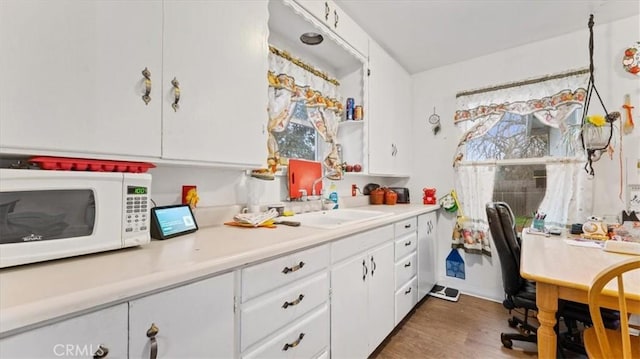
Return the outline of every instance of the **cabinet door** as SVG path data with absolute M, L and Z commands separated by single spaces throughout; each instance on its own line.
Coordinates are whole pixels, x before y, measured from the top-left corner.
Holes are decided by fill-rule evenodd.
M 370 274 L 368 298 L 368 316 L 369 348 L 368 355 L 377 347 L 392 330 L 394 325 L 394 242 L 389 242 L 372 251 L 368 255 L 371 270 Z
M 369 172 L 375 174 L 401 176 L 407 176 L 410 172 L 412 158 L 411 153 L 411 78 L 399 64 L 374 41 L 369 42 L 369 65 L 371 72 L 369 80 L 369 105 L 370 109 L 369 138 Z
M 369 258 L 363 254 L 352 258 L 334 267 L 331 274 L 331 358 L 366 358 L 369 353 L 368 346 L 368 316 L 367 291 L 369 275 Z
M 233 273 L 228 273 L 135 300 L 129 302 L 129 358 L 150 358 L 151 341 L 147 336 L 148 329 L 154 324 L 159 329 L 156 338 L 158 358 L 198 358 L 202 357 L 231 358 L 234 354 L 234 288 Z
M 344 40 L 362 55 L 366 56 L 368 52 L 368 35 L 359 25 L 331 0 L 320 1 L 318 0 L 294 0 L 297 2 L 322 23 Z
M 75 152 L 84 157 L 89 153 L 156 157 L 160 155 L 160 98 L 162 51 L 162 4 L 157 1 L 132 0 L 127 2 L 76 0 L 46 1 L 1 0 L 0 5 L 0 100 L 0 141 L 4 151 L 13 150 L 42 153 L 49 151 Z M 149 69 L 151 80 L 150 103 L 146 105 L 142 98 L 145 89 L 142 72 L 145 68 Z
M 418 245 L 417 249 L 418 257 L 418 270 L 417 274 L 418 282 L 418 301 L 425 297 L 432 288 L 436 281 L 435 277 L 435 250 L 437 242 L 437 212 L 435 211 L 418 216 Z
M 44 358 L 67 357 L 92 357 L 97 354 L 108 352 L 108 358 L 127 358 L 127 304 L 122 304 L 76 317 L 9 337 L 0 340 L 0 358 Z
M 369 105 L 370 109 L 369 118 L 369 173 L 374 174 L 392 174 L 394 170 L 394 130 L 396 115 L 393 111 L 393 104 L 392 100 L 395 96 L 393 86 L 394 81 L 392 69 L 393 60 L 375 41 L 370 41 L 369 46 L 369 67 L 370 71 L 369 82 Z
M 162 125 L 163 129 L 162 158 L 192 160 L 258 166 L 266 161 L 267 84 L 267 55 L 268 13 L 266 1 L 186 1 L 164 0 L 164 10 L 163 95 L 164 99 Z M 172 107 L 176 100 L 176 92 L 171 84 L 174 78 L 178 81 L 180 93 L 177 110 Z

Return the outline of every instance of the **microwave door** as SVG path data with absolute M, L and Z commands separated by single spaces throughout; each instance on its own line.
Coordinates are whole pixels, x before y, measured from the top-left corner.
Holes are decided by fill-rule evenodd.
M 95 222 L 95 198 L 92 189 L 75 189 L 71 190 L 48 190 L 0 192 L 0 244 L 19 243 L 37 241 L 53 241 L 79 237 L 91 236 L 94 230 Z

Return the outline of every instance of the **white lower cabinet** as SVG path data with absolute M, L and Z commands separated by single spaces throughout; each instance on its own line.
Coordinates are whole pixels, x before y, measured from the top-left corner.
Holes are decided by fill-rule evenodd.
M 418 271 L 417 275 L 418 281 L 418 301 L 422 300 L 430 291 L 435 284 L 436 280 L 435 269 L 435 255 L 437 239 L 437 212 L 434 211 L 418 216 L 418 226 L 417 237 L 418 242 L 417 251 Z
M 241 358 L 315 358 L 328 351 L 329 347 L 329 278 L 327 269 L 329 264 L 329 245 L 321 245 L 248 267 L 241 270 L 241 290 L 239 344 Z
M 395 223 L 394 227 L 395 239 L 395 322 L 396 326 L 409 312 L 417 303 L 417 280 L 418 262 L 417 257 L 418 239 L 417 234 L 418 224 L 416 216 L 411 218 Z
M 300 320 L 283 330 L 260 346 L 242 356 L 244 358 L 314 358 L 326 351 L 329 340 L 329 313 L 328 304 L 325 304 Z
M 44 358 L 67 357 L 94 357 L 101 358 L 100 354 L 108 354 L 107 358 L 127 358 L 127 304 L 123 303 L 115 306 L 65 320 L 46 326 L 4 338 L 0 342 L 0 358 Z
M 151 354 L 155 348 L 158 358 L 230 358 L 234 356 L 234 273 L 228 273 L 161 292 L 138 299 L 129 302 L 129 358 L 154 358 Z M 157 332 L 154 337 L 152 326 Z
M 349 245 L 349 240 L 358 243 L 360 239 L 367 238 L 374 243 L 382 241 L 377 247 L 354 255 L 333 265 L 331 272 L 331 358 L 366 358 L 382 341 L 392 331 L 394 324 L 394 244 L 392 240 L 392 226 L 388 226 L 388 230 L 375 230 L 336 242 L 332 251 L 340 258 L 339 252 L 353 247 Z

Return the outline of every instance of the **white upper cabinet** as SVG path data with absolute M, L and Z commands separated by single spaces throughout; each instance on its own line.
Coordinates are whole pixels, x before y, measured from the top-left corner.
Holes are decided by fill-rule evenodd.
M 268 3 L 264 1 L 186 1 L 164 0 L 164 37 L 162 143 L 162 158 L 253 165 L 265 164 L 267 155 L 266 143 L 267 95 L 267 69 Z M 176 101 L 176 91 L 172 83 L 175 77 L 179 90 L 178 108 L 174 110 L 173 105 Z
M 322 1 L 318 0 L 294 0 L 297 2 L 325 25 L 359 52 L 366 57 L 368 45 L 368 35 L 362 30 L 358 24 L 345 13 L 331 0 Z
M 369 120 L 369 174 L 395 176 L 409 176 L 412 158 L 411 113 L 412 90 L 411 77 L 397 62 L 374 41 L 370 41 L 369 46 L 369 104 L 370 109 Z
M 162 48 L 162 3 L 158 1 L 86 1 L 80 0 L 46 1 L 1 0 L 0 8 L 0 151 L 36 153 L 59 151 L 82 154 L 87 153 L 149 156 L 160 157 Z M 142 72 L 146 68 L 150 73 L 150 102 L 146 105 L 142 98 L 145 88 Z

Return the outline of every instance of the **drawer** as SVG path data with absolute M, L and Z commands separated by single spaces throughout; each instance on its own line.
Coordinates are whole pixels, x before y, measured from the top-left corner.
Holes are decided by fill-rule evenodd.
M 403 235 L 417 230 L 417 217 L 411 217 L 411 218 L 401 221 L 394 223 L 394 227 L 395 237 L 398 238 L 398 237 Z
M 318 356 L 328 349 L 329 345 L 329 312 L 327 304 L 319 308 L 268 340 L 263 343 L 256 348 L 242 355 L 243 358 L 314 358 Z
M 395 259 L 396 261 L 402 258 L 415 251 L 417 247 L 417 232 L 411 232 L 395 240 Z
M 328 300 L 329 283 L 328 275 L 325 271 L 306 279 L 296 282 L 275 292 L 271 292 L 251 300 L 242 305 L 240 319 L 241 352 L 257 341 L 267 336 L 278 329 L 287 325 Z
M 331 243 L 331 262 L 336 263 L 344 259 L 367 250 L 394 238 L 393 225 L 389 225 L 383 227 L 350 236 L 346 238 Z
M 413 277 L 413 279 L 400 288 L 395 294 L 395 324 L 397 325 L 417 303 L 417 279 Z
M 266 262 L 242 269 L 241 273 L 241 285 L 242 291 L 241 295 L 243 303 L 252 298 L 271 290 L 290 283 L 307 275 L 309 275 L 327 267 L 329 263 L 329 245 L 324 245 L 283 256 Z
M 417 274 L 417 262 L 416 260 L 417 256 L 415 252 L 409 255 L 396 262 L 395 267 L 396 289 L 398 289 L 402 286 L 413 277 Z

